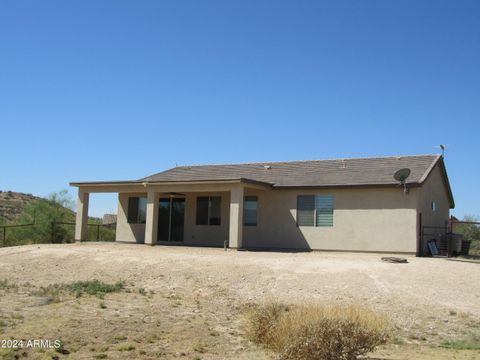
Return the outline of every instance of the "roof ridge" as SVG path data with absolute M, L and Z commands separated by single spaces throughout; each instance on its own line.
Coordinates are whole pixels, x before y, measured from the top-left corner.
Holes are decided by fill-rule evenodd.
M 164 171 L 166 171 L 178 168 L 198 167 L 205 166 L 217 166 L 240 165 L 249 165 L 272 164 L 303 162 L 330 161 L 360 160 L 375 159 L 401 158 L 412 157 L 434 156 L 437 157 L 442 155 L 436 154 L 419 154 L 415 155 L 392 155 L 382 156 L 360 157 L 339 158 L 321 159 L 299 160 L 273 161 L 244 162 L 232 163 L 224 163 L 202 164 L 193 164 L 179 165 L 168 169 Z
M 435 160 L 435 161 L 430 164 L 430 165 L 426 170 L 422 176 L 419 181 L 419 183 L 423 183 L 436 165 L 443 156 L 442 155 L 438 155 Z

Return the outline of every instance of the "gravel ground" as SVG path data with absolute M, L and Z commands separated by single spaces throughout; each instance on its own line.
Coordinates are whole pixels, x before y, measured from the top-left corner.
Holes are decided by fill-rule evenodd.
M 173 294 L 181 298 L 186 307 L 195 302 L 203 304 L 201 311 L 216 314 L 208 319 L 214 324 L 216 315 L 226 317 L 215 325 L 218 332 L 233 332 L 228 327 L 241 327 L 241 323 L 229 324 L 228 312 L 236 313 L 244 304 L 277 301 L 288 303 L 334 302 L 363 304 L 388 317 L 396 334 L 406 343 L 413 346 L 437 345 L 446 339 L 460 338 L 480 326 L 480 264 L 442 259 L 407 257 L 408 264 L 385 263 L 379 258 L 389 255 L 328 252 L 295 253 L 228 251 L 222 249 L 166 246 L 149 247 L 142 245 L 107 243 L 84 243 L 63 245 L 33 245 L 0 249 L 0 276 L 18 284 L 29 283 L 37 286 L 95 279 L 112 282 L 120 279 L 157 294 Z M 253 352 L 253 358 L 261 358 L 255 347 L 247 342 L 242 342 L 242 330 L 230 339 L 231 357 L 236 358 L 240 353 Z M 219 349 L 225 345 L 218 343 L 210 358 L 229 358 L 226 354 L 221 355 Z M 176 349 L 172 348 L 170 352 L 174 358 Z M 175 311 L 182 310 L 180 304 Z

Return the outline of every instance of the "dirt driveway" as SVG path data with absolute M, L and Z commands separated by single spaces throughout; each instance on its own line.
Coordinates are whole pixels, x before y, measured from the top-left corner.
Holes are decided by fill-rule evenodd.
M 359 303 L 387 316 L 391 321 L 396 343 L 383 348 L 374 356 L 392 359 L 408 359 L 408 352 L 427 352 L 422 358 L 450 359 L 451 352 L 440 349 L 429 358 L 430 348 L 446 341 L 460 339 L 480 329 L 480 264 L 437 259 L 408 257 L 409 264 L 394 264 L 382 262 L 379 254 L 338 253 L 322 252 L 300 253 L 247 252 L 208 248 L 149 246 L 109 243 L 85 243 L 64 245 L 34 245 L 0 249 L 0 280 L 5 279 L 18 286 L 18 291 L 4 291 L 0 298 L 1 304 L 0 312 L 4 325 L 0 338 L 61 337 L 70 353 L 77 358 L 163 358 L 214 359 L 235 358 L 254 359 L 272 357 L 245 339 L 243 311 L 248 304 L 278 301 L 289 303 L 324 302 Z M 95 298 L 65 299 L 57 303 L 39 305 L 31 289 L 51 284 L 94 279 L 110 282 L 124 280 L 132 290 L 125 294 L 110 294 L 101 301 Z M 458 359 L 480 358 L 478 350 L 456 352 Z M 27 350 L 26 355 L 35 357 L 39 352 Z

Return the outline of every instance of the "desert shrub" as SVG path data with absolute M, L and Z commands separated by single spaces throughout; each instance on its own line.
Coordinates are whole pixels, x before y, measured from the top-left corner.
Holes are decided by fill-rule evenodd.
M 347 306 L 324 306 L 320 305 L 298 306 L 289 307 L 276 304 L 271 304 L 254 310 L 250 318 L 250 324 L 249 333 L 251 340 L 264 346 L 278 353 L 280 359 L 289 360 L 314 360 L 354 360 L 359 356 L 374 350 L 376 346 L 386 342 L 388 337 L 386 320 L 365 308 L 351 305 Z
M 257 308 L 251 313 L 250 318 L 248 333 L 249 338 L 255 342 L 263 345 L 268 348 L 275 348 L 274 340 L 272 337 L 275 333 L 275 328 L 283 313 L 288 311 L 288 307 L 284 305 L 276 303 L 271 303 L 264 306 L 261 306 Z
M 472 332 L 462 338 L 458 339 L 449 339 L 442 342 L 441 346 L 446 348 L 458 350 L 480 350 L 480 332 Z
M 75 294 L 76 297 L 80 297 L 84 294 L 93 295 L 102 299 L 106 293 L 119 292 L 124 289 L 124 282 L 120 281 L 113 284 L 105 283 L 95 279 L 96 280 L 84 281 L 79 281 L 68 284 L 51 284 L 45 287 L 40 287 L 40 289 L 32 293 L 35 295 L 49 298 L 49 302 L 58 302 L 62 301 L 62 296 L 66 291 Z
M 87 239 L 91 241 L 115 241 L 115 234 L 116 228 L 112 225 L 108 226 L 100 226 L 97 230 L 97 226 L 88 226 L 87 231 Z M 95 224 L 102 225 L 102 219 L 89 219 L 89 224 Z
M 0 289 L 7 290 L 12 289 L 16 289 L 19 287 L 16 284 L 11 282 L 6 279 L 1 279 L 0 282 Z
M 78 281 L 64 286 L 69 290 L 75 293 L 77 297 L 81 296 L 83 294 L 94 295 L 102 297 L 104 294 L 114 292 L 119 292 L 124 289 L 124 282 L 118 280 L 116 283 L 112 284 L 105 283 L 95 279 L 96 280 L 84 281 Z
M 455 226 L 454 231 L 458 233 L 462 234 L 465 240 L 471 241 L 469 254 L 471 255 L 480 256 L 480 225 L 476 224 L 460 224 Z M 466 215 L 463 220 L 467 222 L 479 222 L 480 218 L 477 216 L 470 215 Z
M 75 221 L 75 214 L 71 209 L 72 205 L 72 201 L 66 189 L 62 191 L 50 194 L 47 199 L 40 198 L 28 204 L 23 211 L 21 217 L 14 223 L 23 224 L 32 223 L 35 219 L 35 225 L 23 227 L 13 228 L 8 232 L 6 245 L 10 246 L 37 243 L 61 243 L 74 237 L 74 226 L 56 226 L 54 234 L 52 230 L 52 224 L 54 221 L 59 222 L 71 222 Z
M 135 350 L 135 346 L 133 344 L 127 343 L 126 344 L 122 344 L 116 349 L 119 351 L 131 351 Z
M 41 287 L 37 290 L 32 293 L 34 295 L 46 298 L 46 302 L 47 304 L 52 303 L 58 303 L 62 301 L 63 300 L 62 291 L 63 289 L 61 285 L 57 284 L 51 284 L 45 287 Z

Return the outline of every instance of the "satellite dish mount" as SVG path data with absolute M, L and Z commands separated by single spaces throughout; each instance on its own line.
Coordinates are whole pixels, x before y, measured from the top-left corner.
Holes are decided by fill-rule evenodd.
M 406 195 L 409 191 L 409 190 L 406 184 L 406 180 L 409 176 L 411 172 L 412 171 L 408 168 L 403 168 L 395 172 L 394 176 L 393 176 L 395 180 L 399 182 L 399 186 L 402 186 L 402 184 L 404 188 L 404 192 Z

